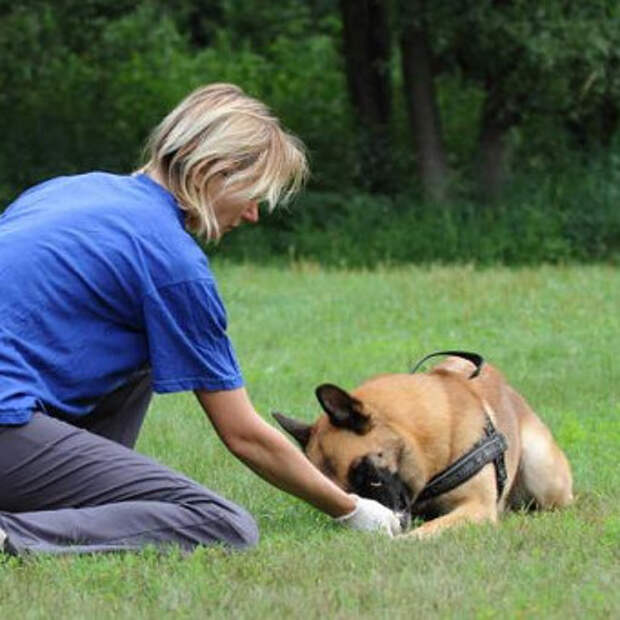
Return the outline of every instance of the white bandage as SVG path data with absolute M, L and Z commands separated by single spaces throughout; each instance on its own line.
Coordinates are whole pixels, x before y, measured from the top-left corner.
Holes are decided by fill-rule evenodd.
M 391 510 L 374 500 L 364 498 L 351 494 L 356 502 L 356 506 L 352 512 L 346 515 L 337 518 L 334 520 L 354 530 L 373 531 L 382 531 L 392 537 L 401 533 L 401 526 L 400 521 L 396 514 Z

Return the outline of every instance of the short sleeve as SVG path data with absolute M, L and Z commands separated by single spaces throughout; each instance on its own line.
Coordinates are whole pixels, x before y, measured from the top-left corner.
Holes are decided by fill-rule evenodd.
M 203 279 L 172 284 L 157 289 L 146 295 L 143 301 L 143 309 L 152 371 L 154 391 L 161 393 L 203 389 L 211 391 L 235 389 L 243 385 L 242 375 L 231 343 L 226 332 L 227 323 L 225 309 L 212 279 Z

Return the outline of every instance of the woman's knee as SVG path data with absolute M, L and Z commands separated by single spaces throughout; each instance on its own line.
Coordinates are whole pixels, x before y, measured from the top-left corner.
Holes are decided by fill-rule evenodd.
M 221 543 L 237 549 L 248 549 L 256 546 L 259 540 L 259 531 L 256 521 L 249 512 L 234 503 L 220 499 L 215 505 L 211 498 L 208 502 L 201 502 L 192 506 L 193 511 L 199 510 L 202 514 L 201 525 L 195 529 L 196 541 L 198 545 L 209 545 Z
M 241 549 L 248 549 L 256 546 L 259 540 L 259 531 L 257 523 L 251 514 L 244 509 L 237 506 L 233 527 L 236 534 L 231 537 L 230 544 L 236 548 Z

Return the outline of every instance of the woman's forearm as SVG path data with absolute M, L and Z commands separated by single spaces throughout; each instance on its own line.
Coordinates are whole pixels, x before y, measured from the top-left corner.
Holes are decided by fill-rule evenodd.
M 355 506 L 355 500 L 320 472 L 284 435 L 264 421 L 255 411 L 244 389 L 215 392 L 196 391 L 196 395 L 219 435 L 231 452 L 263 478 L 277 487 L 302 499 L 328 514 L 337 517 L 351 512 Z
M 232 451 L 241 460 L 264 479 L 281 489 L 304 500 L 333 517 L 338 517 L 351 512 L 355 506 L 355 501 L 325 476 L 292 444 L 276 429 L 265 423 L 265 427 L 255 441 L 240 444 Z

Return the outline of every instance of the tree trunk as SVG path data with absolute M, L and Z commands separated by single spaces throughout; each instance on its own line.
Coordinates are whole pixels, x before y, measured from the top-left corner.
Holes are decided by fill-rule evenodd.
M 479 140 L 478 183 L 481 196 L 485 203 L 495 203 L 500 196 L 505 182 L 507 153 L 506 140 L 507 129 L 491 122 L 482 122 Z
M 339 0 L 343 23 L 343 46 L 349 95 L 357 119 L 359 142 L 360 181 L 372 192 L 390 191 L 392 171 L 390 147 L 391 95 L 390 60 L 391 56 L 390 34 L 388 22 L 388 0 Z
M 519 65 L 517 55 L 501 68 L 490 60 L 484 70 L 485 76 L 484 81 L 486 94 L 481 117 L 478 141 L 478 155 L 477 168 L 478 186 L 481 199 L 487 204 L 496 203 L 500 197 L 507 177 L 508 149 L 507 139 L 509 130 L 520 122 L 522 117 L 521 109 L 526 105 L 528 94 L 511 86 L 511 78 Z M 493 9 L 497 10 L 513 4 L 513 0 L 492 0 Z
M 441 135 L 440 118 L 436 98 L 432 65 L 432 57 L 424 17 L 424 1 L 413 2 L 406 0 L 399 0 L 399 15 L 401 19 L 400 43 L 405 97 L 410 125 L 417 152 L 419 174 L 425 194 L 438 201 L 444 198 L 447 189 L 448 171 Z
M 195 48 L 202 49 L 210 45 L 217 30 L 217 24 L 222 24 L 224 21 L 224 12 L 220 2 L 214 2 L 211 0 L 194 0 L 191 2 L 182 4 L 185 8 L 186 13 L 184 29 L 188 32 L 191 45 Z M 164 6 L 168 3 L 163 2 Z
M 502 91 L 502 78 L 487 77 L 486 84 L 486 96 L 482 112 L 478 144 L 478 156 L 477 169 L 479 190 L 482 199 L 488 203 L 496 202 L 501 195 L 507 174 L 508 149 L 507 138 L 509 130 L 520 121 L 521 115 L 519 111 L 519 97 L 515 97 L 511 100 Z

